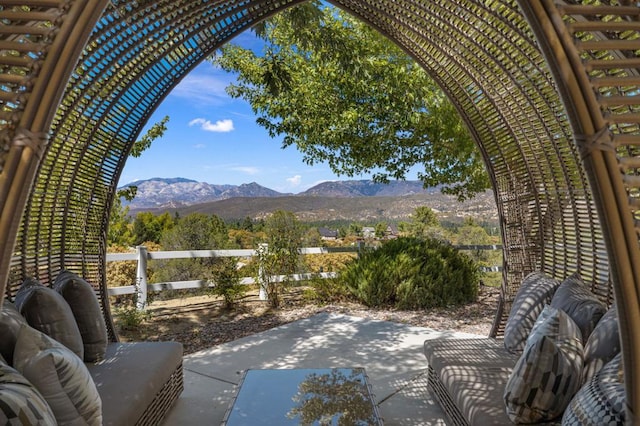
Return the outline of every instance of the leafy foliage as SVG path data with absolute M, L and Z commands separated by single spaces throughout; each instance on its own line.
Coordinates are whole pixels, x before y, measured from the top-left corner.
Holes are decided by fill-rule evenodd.
M 427 187 L 444 184 L 443 192 L 457 195 L 462 200 L 489 187 L 489 181 L 479 152 L 454 107 L 421 67 L 408 55 L 376 31 L 342 11 L 329 7 L 323 9 L 320 2 L 315 1 L 293 7 L 263 22 L 256 33 L 265 40 L 265 48 L 262 56 L 233 44 L 226 44 L 211 61 L 225 70 L 238 73 L 237 84 L 232 84 L 226 89 L 231 96 L 248 100 L 257 116 L 257 123 L 265 128 L 272 137 L 283 135 L 283 148 L 294 146 L 304 154 L 304 161 L 309 164 L 327 162 L 335 173 L 352 176 L 371 171 L 376 181 L 385 182 L 391 179 L 402 179 L 413 166 L 422 165 L 425 169 L 418 175 Z
M 278 307 L 280 302 L 280 294 L 289 283 L 289 275 L 297 272 L 301 260 L 298 250 L 301 246 L 302 236 L 302 228 L 294 213 L 278 210 L 265 220 L 265 233 L 267 237 L 267 244 L 262 246 L 257 250 L 261 268 L 258 279 L 266 290 L 269 302 L 272 307 Z M 285 275 L 283 280 L 275 279 L 274 275 Z
M 475 301 L 478 293 L 479 274 L 477 265 L 465 254 L 458 251 L 450 245 L 437 239 L 421 239 L 409 237 L 403 237 L 385 243 L 378 249 L 365 252 L 357 259 L 348 265 L 341 275 L 346 284 L 359 299 L 368 306 L 392 306 L 402 309 L 419 309 L 463 304 Z
M 240 284 L 241 277 L 236 265 L 239 259 L 231 257 L 219 259 L 215 266 L 212 268 L 211 275 L 212 280 L 215 282 L 215 286 L 211 290 L 213 294 L 223 297 L 224 307 L 228 309 L 234 307 L 238 300 L 242 298 L 246 292 L 246 286 Z
M 207 215 L 200 213 L 194 213 L 178 219 L 174 227 L 162 233 L 161 244 L 164 250 L 209 250 L 226 248 L 228 239 L 226 224 L 216 215 Z M 203 258 L 201 259 L 174 259 L 163 261 L 159 261 L 154 266 L 155 280 L 160 281 L 177 281 L 182 280 L 205 279 L 209 278 L 212 270 L 221 259 Z

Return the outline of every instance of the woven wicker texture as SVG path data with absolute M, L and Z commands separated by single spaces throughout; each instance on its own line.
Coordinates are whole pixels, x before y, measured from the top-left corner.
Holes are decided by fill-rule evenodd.
M 498 205 L 504 248 L 503 302 L 492 334 L 500 334 L 511 302 L 524 275 L 539 269 L 560 280 L 576 270 L 602 301 L 612 303 L 614 289 L 620 302 L 622 340 L 626 359 L 640 361 L 640 339 L 630 331 L 640 326 L 640 251 L 635 221 L 640 218 L 639 95 L 640 9 L 631 1 L 430 0 L 340 0 L 332 2 L 366 21 L 399 44 L 425 68 L 455 103 L 484 155 Z M 107 219 L 118 179 L 131 146 L 151 113 L 181 78 L 219 46 L 257 22 L 298 1 L 96 0 L 3 0 L 0 11 L 0 286 L 7 282 L 5 294 L 11 298 L 24 276 L 34 276 L 48 285 L 63 268 L 77 272 L 95 285 L 107 317 L 104 269 Z M 632 390 L 631 405 L 640 409 L 640 391 Z M 628 387 L 640 386 L 640 380 L 628 379 Z

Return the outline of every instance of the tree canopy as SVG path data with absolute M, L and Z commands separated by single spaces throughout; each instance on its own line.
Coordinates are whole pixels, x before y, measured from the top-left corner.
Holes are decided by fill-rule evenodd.
M 351 177 L 363 173 L 372 173 L 375 181 L 385 182 L 391 179 L 403 179 L 413 166 L 419 165 L 425 168 L 418 176 L 426 186 L 444 185 L 442 190 L 464 200 L 489 187 L 489 182 L 480 154 L 455 108 L 422 68 L 409 56 L 373 29 L 338 9 L 323 6 L 318 2 L 309 2 L 289 9 L 265 21 L 255 29 L 257 35 L 265 41 L 262 55 L 233 44 L 226 45 L 210 60 L 224 70 L 238 73 L 237 83 L 228 86 L 227 91 L 233 97 L 247 100 L 257 115 L 257 123 L 265 128 L 271 137 L 283 137 L 283 148 L 294 146 L 304 155 L 304 161 L 310 165 L 326 162 L 335 173 Z

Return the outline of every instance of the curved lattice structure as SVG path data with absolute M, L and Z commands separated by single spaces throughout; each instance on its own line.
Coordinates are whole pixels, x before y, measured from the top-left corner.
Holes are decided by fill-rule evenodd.
M 625 364 L 626 384 L 632 413 L 640 409 L 640 358 L 640 252 L 636 221 L 640 216 L 640 132 L 639 128 L 640 8 L 628 1 L 472 0 L 339 0 L 332 2 L 366 21 L 408 51 L 430 74 L 453 101 L 471 131 L 485 159 L 498 206 L 504 247 L 503 303 L 498 309 L 494 333 L 501 333 L 502 318 L 524 275 L 539 268 L 559 278 L 577 271 L 603 301 L 618 299 Z M 0 4 L 0 282 L 9 298 L 25 276 L 35 276 L 45 283 L 62 268 L 73 269 L 99 285 L 97 289 L 108 314 L 104 284 L 104 260 L 107 219 L 119 176 L 134 140 L 157 105 L 191 69 L 233 36 L 297 1 L 279 0 L 216 1 L 194 0 L 3 0 Z

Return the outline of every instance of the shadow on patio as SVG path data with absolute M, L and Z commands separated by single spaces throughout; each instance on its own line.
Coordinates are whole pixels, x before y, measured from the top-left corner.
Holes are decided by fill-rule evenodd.
M 427 364 L 422 349 L 424 340 L 445 335 L 463 335 L 449 331 L 440 331 L 384 321 L 371 320 L 336 314 L 322 313 L 314 316 L 185 356 L 184 361 L 185 390 L 166 420 L 165 425 L 181 425 L 220 424 L 234 395 L 236 385 L 245 369 L 267 369 L 354 367 L 365 367 L 382 416 L 386 425 L 435 425 L 444 424 L 444 414 L 428 393 L 426 373 Z M 260 425 L 259 419 L 252 424 Z

